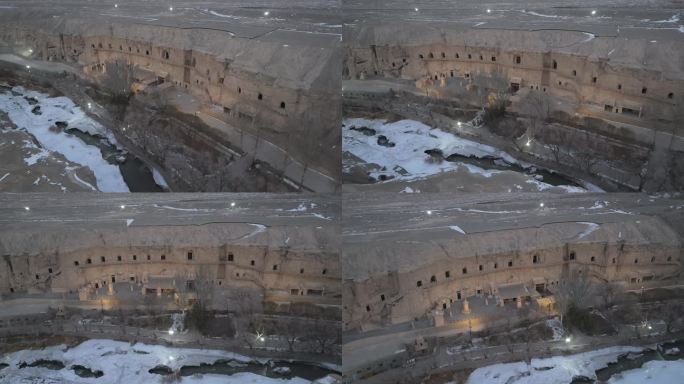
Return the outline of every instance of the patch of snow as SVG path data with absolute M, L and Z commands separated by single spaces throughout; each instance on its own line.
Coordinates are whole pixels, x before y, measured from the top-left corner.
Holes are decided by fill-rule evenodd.
M 100 384 L 135 383 L 160 383 L 161 376 L 147 371 L 158 365 L 164 365 L 177 372 L 183 365 L 199 365 L 204 362 L 210 364 L 220 359 L 240 363 L 247 363 L 254 360 L 249 357 L 230 352 L 218 350 L 167 347 L 159 345 L 153 345 L 98 339 L 91 339 L 69 349 L 64 345 L 47 347 L 39 350 L 22 350 L 5 355 L 2 361 L 10 365 L 2 370 L 2 374 L 12 378 L 11 382 L 23 382 L 27 383 L 46 382 L 58 384 L 66 384 L 80 382 L 96 382 Z M 242 383 L 265 384 L 308 384 L 310 381 L 295 377 L 290 379 L 274 379 L 247 372 L 240 372 L 232 375 L 206 374 L 183 377 L 182 383 L 237 384 Z M 80 379 L 71 369 L 51 370 L 27 367 L 21 369 L 17 366 L 23 361 L 32 362 L 39 359 L 50 359 L 62 361 L 68 366 L 75 365 L 82 365 L 94 370 L 101 370 L 105 375 L 96 379 Z
M 162 174 L 155 168 L 151 167 L 153 178 L 156 184 L 166 190 L 170 190 L 170 189 Z
M 9 176 L 11 174 L 8 172 L 0 178 L 0 182 L 2 182 L 5 178 Z
M 265 231 L 267 227 L 261 224 L 256 224 L 250 223 L 249 225 L 256 227 L 256 229 L 250 233 L 243 237 L 244 238 L 248 238 L 253 236 L 259 233 L 261 233 Z
M 565 19 L 566 17 L 555 15 L 542 14 L 537 12 L 532 11 L 528 11 L 522 10 L 522 12 L 528 14 L 540 17 L 551 18 L 558 18 Z
M 303 212 L 307 210 L 307 207 L 305 203 L 300 203 L 297 208 L 294 208 L 286 211 L 290 212 Z
M 678 27 L 679 32 L 680 32 L 684 33 L 684 25 L 680 25 L 679 29 Z
M 475 24 L 474 27 L 480 26 L 486 24 L 486 22 L 479 22 Z
M 316 213 L 311 214 L 315 217 L 320 218 L 326 220 L 332 220 L 332 218 L 323 216 L 323 215 Z
M 532 359 L 530 365 L 523 362 L 496 364 L 480 368 L 473 371 L 468 379 L 467 384 L 477 384 L 481 383 L 494 384 L 505 384 L 509 383 L 522 384 L 567 384 L 576 376 L 584 376 L 596 380 L 596 370 L 606 367 L 608 363 L 617 361 L 619 355 L 629 352 L 641 352 L 642 348 L 617 346 L 571 355 L 537 359 Z M 637 383 L 644 383 L 643 380 Z M 628 382 L 623 384 L 633 384 Z
M 415 190 L 412 188 L 408 186 L 398 193 L 420 193 L 420 190 Z
M 455 225 L 453 225 L 449 227 L 449 228 L 460 233 L 464 235 L 466 234 L 464 230 L 462 230 L 459 226 Z
M 100 149 L 84 142 L 76 136 L 61 131 L 55 132 L 50 130 L 56 121 L 66 121 L 69 127 L 73 127 L 90 134 L 104 136 L 111 144 L 116 145 L 116 141 L 112 133 L 107 131 L 105 127 L 89 117 L 67 97 L 51 97 L 39 92 L 27 90 L 21 87 L 12 87 L 13 93 L 0 93 L 0 110 L 6 112 L 9 118 L 17 127 L 32 134 L 45 150 L 60 153 L 70 161 L 90 168 L 95 175 L 97 182 L 97 189 L 104 192 L 130 192 L 117 165 L 110 164 L 104 160 Z M 41 114 L 35 114 L 31 111 L 34 107 L 23 96 L 32 97 L 38 100 L 37 106 L 40 106 Z M 26 161 L 28 165 L 32 165 L 46 154 L 33 154 Z
M 134 221 L 134 219 L 126 219 L 126 226 L 129 227 Z
M 587 226 L 587 227 L 583 232 L 578 235 L 578 238 L 583 238 L 587 236 L 599 228 L 600 226 L 599 224 L 591 222 L 578 222 L 579 224 L 583 224 Z
M 680 19 L 679 15 L 675 14 L 668 19 L 666 20 L 662 20 L 652 21 L 655 23 L 675 23 L 679 22 Z
M 682 376 L 682 372 L 684 372 L 684 360 L 664 361 L 666 360 L 654 360 L 645 363 L 641 368 L 624 371 L 620 375 L 615 375 L 609 379 L 607 383 L 612 384 L 642 384 L 646 383 L 659 384 L 668 384 L 681 382 Z
M 558 318 L 552 318 L 554 319 L 549 319 L 545 322 L 548 327 L 553 331 L 553 339 L 554 341 L 558 341 L 562 340 L 565 334 L 564 328 L 563 327 Z
M 212 210 L 193 208 L 181 208 L 164 205 L 158 206 L 160 205 L 154 204 L 153 205 L 154 207 L 159 208 L 181 211 L 194 212 L 208 212 Z
M 97 191 L 97 188 L 96 188 L 91 184 L 79 178 L 77 173 L 72 173 L 72 174 L 77 182 L 89 188 L 93 191 Z
M 592 40 L 595 38 L 595 35 L 591 33 L 586 32 L 582 32 L 588 37 L 586 39 L 582 41 L 582 43 L 591 41 Z
M 600 209 L 604 208 L 610 204 L 606 201 L 601 202 L 597 201 L 595 201 L 593 206 L 587 209 Z

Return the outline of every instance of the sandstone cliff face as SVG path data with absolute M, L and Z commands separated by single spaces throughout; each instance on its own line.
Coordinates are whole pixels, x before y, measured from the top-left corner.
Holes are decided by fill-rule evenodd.
M 224 111 L 216 113 L 217 117 L 246 132 L 259 135 L 291 153 L 294 159 L 335 178 L 339 176 L 339 123 L 341 115 L 340 89 L 341 55 L 338 41 L 330 38 L 323 42 L 307 39 L 304 32 L 275 30 L 260 38 L 236 37 L 234 33 L 220 30 L 170 26 L 161 24 L 113 22 L 109 20 L 86 20 L 69 17 L 51 17 L 46 13 L 25 12 L 15 9 L 1 15 L 0 43 L 20 54 L 51 61 L 63 61 L 83 66 L 85 72 L 96 76 L 101 64 L 122 59 L 156 74 L 169 82 L 190 92 L 204 102 L 206 108 Z

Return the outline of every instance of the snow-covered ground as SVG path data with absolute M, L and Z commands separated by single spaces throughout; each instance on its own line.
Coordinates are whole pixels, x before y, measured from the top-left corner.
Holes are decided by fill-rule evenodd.
M 89 167 L 95 175 L 97 182 L 97 189 L 104 192 L 128 192 L 129 190 L 117 165 L 109 164 L 103 157 L 99 148 L 88 144 L 77 137 L 61 130 L 55 131 L 51 129 L 57 121 L 67 122 L 69 128 L 75 128 L 93 135 L 99 135 L 106 138 L 111 144 L 116 145 L 116 140 L 111 132 L 97 122 L 90 118 L 77 106 L 69 99 L 65 97 L 54 97 L 38 92 L 25 89 L 21 87 L 14 87 L 11 92 L 0 92 L 0 110 L 6 112 L 13 123 L 20 129 L 27 131 L 36 138 L 43 150 L 25 159 L 27 166 L 38 162 L 50 152 L 56 152 L 61 154 L 68 160 L 74 163 Z M 33 113 L 32 108 L 40 106 L 40 114 Z M 37 100 L 37 104 L 33 105 L 26 98 L 33 98 Z
M 611 347 L 583 353 L 565 356 L 557 356 L 540 359 L 532 359 L 530 366 L 523 362 L 491 365 L 477 369 L 469 377 L 467 384 L 566 384 L 571 382 L 573 377 L 580 376 L 596 379 L 596 370 L 606 367 L 609 362 L 616 362 L 619 355 L 629 352 L 640 352 L 643 348 L 633 347 Z M 672 361 L 668 362 L 658 361 L 652 368 L 669 365 L 658 381 L 646 380 L 649 375 L 649 367 L 651 363 L 647 363 L 642 369 L 624 372 L 619 380 L 616 376 L 608 382 L 623 384 L 649 383 L 658 384 L 672 384 L 680 381 L 663 381 L 672 376 L 674 371 L 679 370 L 679 377 L 684 371 L 684 363 L 680 361 Z M 651 378 L 656 377 L 652 373 Z
M 440 173 L 464 169 L 468 172 L 486 178 L 506 172 L 516 172 L 482 168 L 466 162 L 454 161 L 431 161 L 430 156 L 425 153 L 425 150 L 440 149 L 445 157 L 454 154 L 468 157 L 483 158 L 495 158 L 499 164 L 516 164 L 524 167 L 529 165 L 522 164 L 506 152 L 490 146 L 459 137 L 453 134 L 439 130 L 413 120 L 405 120 L 389 123 L 385 120 L 357 118 L 344 119 L 343 138 L 343 150 L 352 154 L 368 164 L 377 164 L 381 169 L 371 169 L 369 175 L 377 179 L 382 175 L 390 176 L 394 180 L 411 181 Z M 541 191 L 554 187 L 552 185 L 535 179 L 533 176 L 518 172 L 527 178 L 526 183 L 534 186 L 536 190 Z M 376 131 L 375 135 L 369 136 L 356 129 L 366 126 Z M 384 135 L 393 146 L 385 146 L 377 144 L 380 135 Z M 582 188 L 570 186 L 559 186 L 569 192 L 586 192 Z
M 246 363 L 254 360 L 248 357 L 225 351 L 166 347 L 155 345 L 137 344 L 108 340 L 89 340 L 68 350 L 65 346 L 54 346 L 39 350 L 24 350 L 8 354 L 0 358 L 0 363 L 5 363 L 10 365 L 0 371 L 0 383 L 52 383 L 56 384 L 87 383 L 117 384 L 160 383 L 162 375 L 147 372 L 156 365 L 165 365 L 176 371 L 185 365 L 198 365 L 202 363 L 214 363 L 217 359 L 232 360 L 238 363 Z M 183 377 L 178 383 L 231 383 L 278 384 L 306 384 L 311 382 L 302 378 L 282 379 L 274 379 L 247 372 L 232 375 L 206 374 Z M 30 363 L 40 359 L 57 360 L 63 362 L 66 367 L 60 370 L 50 370 L 46 368 L 34 367 L 18 368 L 22 362 Z M 82 365 L 94 371 L 99 370 L 105 374 L 98 378 L 83 378 L 76 375 L 73 370 L 69 369 L 72 365 Z M 323 378 L 317 382 L 326 382 Z
M 682 377 L 684 374 L 684 360 L 671 361 L 655 360 L 645 363 L 640 369 L 629 370 L 613 376 L 608 381 L 609 384 L 669 384 L 680 383 L 684 381 Z

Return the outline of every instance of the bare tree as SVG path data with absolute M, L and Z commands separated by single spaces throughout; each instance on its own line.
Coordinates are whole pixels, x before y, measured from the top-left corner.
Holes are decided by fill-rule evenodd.
M 602 299 L 602 304 L 604 308 L 609 308 L 614 304 L 616 297 L 622 293 L 623 289 L 622 285 L 612 282 L 608 281 L 604 281 L 596 286 L 596 296 Z
M 662 319 L 665 323 L 666 327 L 666 332 L 671 333 L 676 325 L 684 315 L 684 305 L 681 303 L 665 303 L 659 311 L 661 315 Z
M 335 344 L 339 344 L 341 340 L 340 328 L 334 322 L 324 321 L 317 319 L 312 319 L 307 325 L 309 335 L 313 342 L 315 351 L 322 354 L 330 353 L 331 346 Z
M 546 94 L 537 90 L 529 90 L 524 98 L 520 101 L 519 110 L 520 114 L 527 116 L 529 119 L 530 123 L 527 134 L 529 139 L 533 139 L 537 133 L 540 125 L 546 121 L 550 114 L 550 108 L 548 98 Z
M 501 69 L 495 69 L 488 73 L 483 73 L 479 72 L 471 76 L 472 84 L 476 87 L 475 91 L 478 99 L 479 105 L 485 112 L 485 120 L 503 115 L 505 109 L 510 97 L 509 81 Z
M 582 308 L 586 307 L 593 293 L 594 289 L 588 271 L 578 270 L 573 270 L 569 272 L 565 272 L 553 290 L 556 305 L 559 312 L 561 324 L 563 324 L 564 316 L 567 314 L 571 307 Z
M 135 68 L 131 63 L 121 60 L 106 63 L 106 68 L 104 74 L 100 77 L 100 82 L 103 88 L 112 95 L 113 98 L 124 100 L 128 100 L 132 94 L 132 86 L 135 80 Z

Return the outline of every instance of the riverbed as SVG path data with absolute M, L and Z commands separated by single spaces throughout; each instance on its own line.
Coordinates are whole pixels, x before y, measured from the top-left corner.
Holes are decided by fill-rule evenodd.
M 89 168 L 96 177 L 95 186 L 83 181 L 90 189 L 105 192 L 158 192 L 164 190 L 155 181 L 153 170 L 119 144 L 111 131 L 88 115 L 84 110 L 68 98 L 63 96 L 55 97 L 19 86 L 0 85 L 0 110 L 4 111 L 17 129 L 29 133 L 43 152 L 23 160 L 28 164 L 38 163 L 52 153 L 58 153 L 71 162 Z

